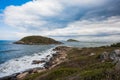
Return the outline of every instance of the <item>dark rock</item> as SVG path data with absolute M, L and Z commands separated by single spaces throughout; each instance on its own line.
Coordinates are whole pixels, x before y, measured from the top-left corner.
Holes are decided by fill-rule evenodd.
M 46 56 L 47 58 L 51 56 L 49 55 Z
M 38 64 L 46 62 L 47 61 L 41 60 L 43 61 L 39 60 L 33 60 L 32 64 Z

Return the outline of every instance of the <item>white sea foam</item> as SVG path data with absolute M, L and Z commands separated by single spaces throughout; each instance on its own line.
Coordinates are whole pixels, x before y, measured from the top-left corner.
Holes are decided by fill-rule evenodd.
M 43 67 L 45 63 L 37 64 L 32 64 L 32 61 L 35 60 L 43 60 L 41 59 L 49 60 L 50 58 L 51 56 L 52 58 L 52 54 L 53 54 L 56 52 L 51 50 L 54 48 L 50 49 L 44 52 L 40 53 L 35 53 L 34 55 L 30 56 L 25 56 L 23 57 L 10 60 L 0 65 L 0 77 L 3 77 L 11 75 L 15 73 L 18 73 L 24 71 L 28 69 L 39 67 Z M 46 56 L 51 55 L 49 57 Z

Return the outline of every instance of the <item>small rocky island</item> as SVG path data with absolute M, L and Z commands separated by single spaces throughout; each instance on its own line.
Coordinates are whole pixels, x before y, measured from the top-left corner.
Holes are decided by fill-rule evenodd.
M 22 38 L 22 39 L 16 42 L 13 43 L 16 44 L 23 44 L 32 45 L 45 44 L 62 44 L 62 43 L 51 38 L 40 36 L 29 36 Z
M 80 42 L 78 40 L 72 39 L 68 39 L 67 42 Z

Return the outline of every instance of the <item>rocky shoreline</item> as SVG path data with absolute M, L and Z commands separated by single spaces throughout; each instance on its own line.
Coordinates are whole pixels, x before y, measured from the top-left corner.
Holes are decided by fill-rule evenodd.
M 52 54 L 52 56 L 49 61 L 45 61 L 47 62 L 43 61 L 40 61 L 34 60 L 32 64 L 41 64 L 39 63 L 45 62 L 45 64 L 43 68 L 36 68 L 30 69 L 20 73 L 12 74 L 12 75 L 1 78 L 0 79 L 1 80 L 23 80 L 27 75 L 36 73 L 40 73 L 44 71 L 49 70 L 53 68 L 59 64 L 65 61 L 66 59 L 67 53 L 66 55 L 67 51 L 68 51 L 72 48 L 70 47 L 63 46 L 59 46 L 54 49 L 52 50 L 57 52 L 54 54 Z
M 20 73 L 13 74 L 13 75 L 2 78 L 0 80 L 48 80 L 50 76 L 51 77 L 53 77 L 49 80 L 54 80 L 61 77 L 59 77 L 59 75 L 62 75 L 63 77 L 61 78 L 65 78 L 66 79 L 66 76 L 63 75 L 68 75 L 75 74 L 77 75 L 79 72 L 79 76 L 69 76 L 70 78 L 67 80 L 71 80 L 71 78 L 73 78 L 72 80 L 76 79 L 74 80 L 92 80 L 94 77 L 97 80 L 101 80 L 101 78 L 105 78 L 104 80 L 119 80 L 118 77 L 119 79 L 120 63 L 120 47 L 103 47 L 85 48 L 81 48 L 69 47 L 63 46 L 59 46 L 52 50 L 56 52 L 57 53 L 52 54 L 52 57 L 48 60 L 50 61 L 45 61 L 45 65 L 44 66 L 43 68 L 38 68 L 30 69 Z M 34 60 L 32 64 L 39 64 L 43 62 L 43 61 Z M 32 78 L 30 77 L 34 75 L 37 74 L 37 76 Z M 60 64 L 64 62 L 66 64 Z M 94 73 L 92 76 L 91 72 Z M 43 73 L 42 76 L 39 74 Z M 114 75 L 114 77 L 110 76 L 113 75 Z M 65 67 L 60 67 L 63 66 Z M 38 77 L 37 79 L 35 78 Z M 30 79 L 25 79 L 28 78 Z M 104 73 L 104 77 L 103 76 Z M 59 74 L 56 74 L 57 73 Z

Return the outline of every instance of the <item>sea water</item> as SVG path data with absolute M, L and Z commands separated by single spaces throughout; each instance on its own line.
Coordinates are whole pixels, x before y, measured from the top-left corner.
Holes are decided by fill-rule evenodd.
M 45 63 L 39 64 L 32 64 L 32 61 L 35 60 L 44 60 L 48 59 L 49 60 L 53 53 L 54 55 L 55 51 L 51 50 L 57 46 L 66 46 L 81 47 L 79 48 L 86 47 L 97 47 L 107 45 L 111 44 L 110 43 L 104 42 L 71 42 L 61 41 L 65 44 L 57 45 L 27 45 L 13 44 L 14 41 L 12 41 L 0 40 L 0 77 L 3 77 L 11 75 L 15 73 L 18 73 L 32 68 L 41 67 L 41 68 L 43 67 Z M 49 58 L 48 56 L 49 54 Z

